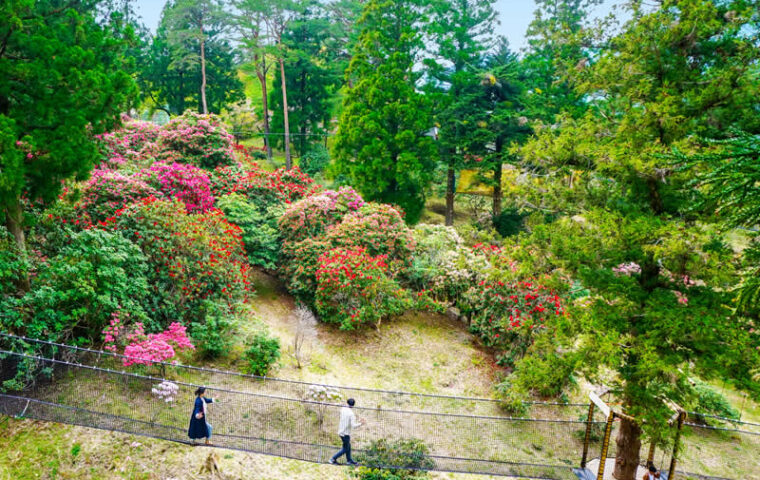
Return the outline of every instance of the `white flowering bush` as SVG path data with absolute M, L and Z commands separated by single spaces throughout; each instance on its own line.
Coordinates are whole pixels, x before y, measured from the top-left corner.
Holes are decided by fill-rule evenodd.
M 155 386 L 151 389 L 151 393 L 155 396 L 160 400 L 162 400 L 166 403 L 172 403 L 176 398 L 179 391 L 178 385 L 172 382 L 168 381 L 164 381 L 159 384 Z

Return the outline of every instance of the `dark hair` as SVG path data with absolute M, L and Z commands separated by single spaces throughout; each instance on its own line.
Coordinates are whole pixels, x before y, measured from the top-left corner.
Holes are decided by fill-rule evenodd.
M 199 388 L 195 391 L 195 395 L 198 396 L 205 393 L 206 388 L 204 387 L 197 387 Z
M 656 473 L 657 471 L 656 466 L 655 468 L 654 464 L 650 464 L 648 470 L 650 471 L 648 472 Z
M 355 400 L 353 398 L 349 398 L 347 401 L 348 405 L 352 407 L 355 405 Z

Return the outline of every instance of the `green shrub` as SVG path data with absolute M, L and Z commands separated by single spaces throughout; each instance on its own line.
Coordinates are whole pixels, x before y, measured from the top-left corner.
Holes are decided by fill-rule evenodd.
M 29 273 L 30 266 L 28 261 L 18 251 L 15 241 L 11 235 L 4 227 L 0 227 L 0 295 L 12 294 L 15 290 L 15 284 L 19 282 L 23 277 Z
M 239 226 L 243 232 L 242 238 L 250 263 L 272 270 L 276 269 L 282 246 L 277 221 L 284 211 L 284 207 L 279 205 L 264 206 L 249 200 L 238 194 L 232 194 L 217 199 L 217 205 L 231 222 Z
M 411 480 L 427 478 L 428 474 L 424 470 L 433 468 L 435 463 L 428 457 L 429 449 L 421 440 L 412 438 L 391 441 L 384 439 L 376 440 L 371 443 L 364 453 L 356 457 L 363 466 L 351 471 L 351 477 L 360 480 Z M 391 466 L 396 468 L 391 469 L 385 468 Z
M 197 316 L 203 320 L 192 322 L 190 326 L 190 335 L 199 354 L 207 358 L 216 358 L 224 355 L 233 344 L 234 339 L 232 335 L 235 325 L 233 313 L 227 305 L 207 301 L 202 304 L 200 309 L 201 313 Z
M 305 173 L 312 176 L 322 172 L 328 165 L 330 160 L 328 151 L 323 145 L 314 145 L 311 149 L 302 156 L 299 163 L 300 169 Z
M 56 256 L 51 258 L 32 281 L 31 290 L 18 300 L 7 298 L 0 307 L 5 313 L 0 319 L 6 328 L 10 327 L 29 336 L 56 339 L 68 334 L 98 339 L 103 328 L 108 322 L 112 313 L 118 310 L 129 314 L 139 321 L 148 321 L 141 302 L 148 296 L 147 269 L 146 260 L 139 248 L 119 233 L 91 229 L 72 234 L 69 244 Z
M 259 376 L 264 376 L 268 373 L 270 366 L 279 360 L 281 355 L 280 350 L 280 343 L 278 338 L 269 336 L 263 333 L 259 333 L 250 341 L 249 347 L 244 354 L 249 364 L 249 373 Z
M 522 213 L 515 207 L 505 209 L 497 216 L 493 218 L 493 223 L 494 227 L 502 237 L 507 237 L 515 235 L 525 230 L 524 224 L 524 220 L 527 214 Z
M 728 401 L 724 396 L 703 382 L 697 381 L 694 387 L 694 391 L 696 398 L 693 410 L 702 413 L 733 419 L 739 419 L 739 413 Z M 705 418 L 701 416 L 697 416 L 699 421 L 705 423 Z

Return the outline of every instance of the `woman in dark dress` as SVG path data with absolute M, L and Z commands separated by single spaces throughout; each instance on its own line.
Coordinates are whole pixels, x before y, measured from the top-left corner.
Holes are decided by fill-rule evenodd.
M 207 421 L 207 417 L 206 404 L 214 402 L 211 398 L 205 398 L 205 387 L 199 387 L 195 393 L 196 397 L 193 412 L 191 416 L 188 433 L 189 437 L 195 441 L 196 439 L 205 438 L 205 445 L 211 445 L 210 441 L 212 433 L 212 427 Z

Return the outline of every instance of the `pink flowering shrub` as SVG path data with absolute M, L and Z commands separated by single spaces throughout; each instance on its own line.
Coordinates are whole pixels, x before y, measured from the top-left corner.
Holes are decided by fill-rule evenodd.
M 384 255 L 390 266 L 392 272 L 398 273 L 409 266 L 415 246 L 415 241 L 411 229 L 407 226 L 398 210 L 389 205 L 373 203 L 367 203 L 354 212 L 346 215 L 340 223 L 328 227 L 324 238 L 334 247 L 346 247 L 357 246 L 365 248 L 371 256 Z
M 183 115 L 172 120 L 160 130 L 159 143 L 164 150 L 175 152 L 179 157 L 176 161 L 188 163 L 201 168 L 212 170 L 221 165 L 231 165 L 235 164 L 234 149 L 234 137 L 228 133 L 217 116 L 213 115 L 203 115 L 188 111 Z
M 212 208 L 214 200 L 210 190 L 210 181 L 208 175 L 202 170 L 192 165 L 176 163 L 156 163 L 140 172 L 137 177 L 145 179 L 146 182 L 154 187 L 167 197 L 177 199 L 184 203 L 188 213 L 205 212 Z
M 340 324 L 342 330 L 352 330 L 364 325 L 379 325 L 383 318 L 403 313 L 413 305 L 410 293 L 388 276 L 388 267 L 385 256 L 370 256 L 363 247 L 337 248 L 327 251 L 320 256 L 316 274 L 317 288 L 315 299 L 316 311 L 325 322 Z
M 185 327 L 177 322 L 172 322 L 168 329 L 162 332 L 153 334 L 145 334 L 143 323 L 137 322 L 131 326 L 121 317 L 118 311 L 112 315 L 111 323 L 102 331 L 106 350 L 117 353 L 119 349 L 123 347 L 123 366 L 129 366 L 138 364 L 149 366 L 157 362 L 165 362 L 173 358 L 177 351 L 196 349 L 187 336 Z
M 104 157 L 103 168 L 112 168 L 117 169 L 129 164 L 136 165 L 142 164 L 147 160 L 156 156 L 160 150 L 157 144 L 160 132 L 160 127 L 150 122 L 136 121 L 127 121 L 121 129 L 95 136 L 100 144 L 100 150 Z
M 161 193 L 143 180 L 114 170 L 100 168 L 93 171 L 90 178 L 84 186 L 80 207 L 89 217 L 92 223 L 96 223 L 113 216 L 115 212 L 126 205 L 150 196 L 161 197 Z
M 627 276 L 637 275 L 641 273 L 641 268 L 639 264 L 632 262 L 627 263 L 622 263 L 611 269 L 616 275 L 620 275 Z
M 285 242 L 295 242 L 322 235 L 329 226 L 339 223 L 349 213 L 358 211 L 365 203 L 361 196 L 349 187 L 342 187 L 337 191 L 328 190 L 308 197 L 295 203 L 288 208 L 279 223 L 281 234 Z

